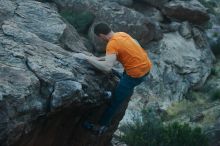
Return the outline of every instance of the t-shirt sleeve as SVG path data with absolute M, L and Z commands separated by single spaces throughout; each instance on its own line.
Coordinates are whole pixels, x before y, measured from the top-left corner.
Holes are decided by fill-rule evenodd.
M 118 54 L 118 51 L 116 46 L 116 42 L 114 41 L 112 41 L 108 43 L 106 47 L 106 55 L 114 54 Z

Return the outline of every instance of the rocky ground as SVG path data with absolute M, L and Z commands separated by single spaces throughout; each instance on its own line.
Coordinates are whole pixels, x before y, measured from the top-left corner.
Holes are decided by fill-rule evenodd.
M 205 133 L 211 139 L 209 140 L 213 143 L 211 145 L 217 146 L 220 145 L 219 137 L 220 131 L 219 132 L 220 110 L 220 88 L 219 84 L 220 74 L 220 58 L 217 58 L 217 60 L 213 68 L 213 72 L 202 89 L 197 91 L 193 91 L 187 96 L 189 99 L 177 103 L 173 103 L 167 110 L 168 114 L 167 118 L 169 122 L 177 121 L 181 123 L 188 123 L 193 126 L 197 126 L 202 127 Z

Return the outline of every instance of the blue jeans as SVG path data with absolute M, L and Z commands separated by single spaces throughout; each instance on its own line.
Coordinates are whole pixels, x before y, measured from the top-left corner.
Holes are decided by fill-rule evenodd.
M 143 76 L 139 78 L 135 78 L 131 77 L 125 73 L 124 72 L 113 94 L 113 99 L 112 97 L 111 105 L 106 109 L 101 118 L 99 122 L 100 125 L 109 126 L 113 117 L 120 108 L 124 101 L 125 101 L 132 96 L 134 89 L 136 86 L 143 82 L 146 76 L 146 75 Z

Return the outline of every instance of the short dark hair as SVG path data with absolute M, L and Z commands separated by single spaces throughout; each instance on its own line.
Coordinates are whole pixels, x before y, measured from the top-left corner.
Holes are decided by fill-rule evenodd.
M 105 23 L 99 23 L 95 25 L 94 29 L 94 33 L 98 36 L 101 34 L 107 35 L 107 34 L 111 32 L 111 28 Z

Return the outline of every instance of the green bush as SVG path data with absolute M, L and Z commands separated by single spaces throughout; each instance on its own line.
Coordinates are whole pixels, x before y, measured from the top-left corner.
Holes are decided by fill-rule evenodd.
M 163 128 L 163 124 L 162 123 L 154 114 L 154 112 L 148 111 L 150 112 L 144 111 L 143 111 L 142 115 L 142 119 L 134 119 L 134 123 L 129 123 L 120 127 L 120 129 L 124 134 L 118 139 L 120 140 L 131 146 L 159 146 L 161 140 L 163 135 L 162 134 L 161 132 Z M 149 118 L 148 118 L 144 115 L 148 114 L 150 115 Z M 147 120 L 144 119 L 147 118 Z
M 212 47 L 213 52 L 216 56 L 219 55 L 220 55 L 220 38 L 219 36 L 216 42 L 216 43 L 211 44 L 211 49 Z
M 79 12 L 72 11 L 68 10 L 65 10 L 60 12 L 61 16 L 65 18 L 68 22 L 74 26 L 79 33 L 81 33 L 86 34 L 91 24 L 92 24 L 95 17 L 93 14 L 87 11 Z
M 216 69 L 217 68 L 212 68 L 211 71 L 211 75 L 215 76 L 219 74 L 218 73 Z
M 217 90 L 214 90 L 211 96 L 212 100 L 216 100 L 220 99 L 220 89 L 215 89 Z
M 202 134 L 201 128 L 197 128 L 193 129 L 187 124 L 180 124 L 176 122 L 175 123 L 169 124 L 170 125 L 164 127 L 163 132 L 163 146 L 208 146 L 208 141 L 205 135 Z
M 216 13 L 214 9 L 216 6 L 217 5 L 215 1 L 209 1 L 203 0 L 199 0 L 200 3 L 207 8 L 208 8 L 208 12 L 213 13 L 211 14 L 215 14 Z
M 155 113 L 156 112 L 148 111 L 143 111 L 141 119 L 135 119 L 134 123 L 132 124 L 130 123 L 122 126 L 120 129 L 123 133 L 120 137 L 119 140 L 125 143 L 130 146 L 208 146 L 208 141 L 206 137 L 202 132 L 200 128 L 196 128 L 194 129 L 189 126 L 190 125 L 185 124 L 181 124 L 177 123 L 177 122 L 166 125 L 163 124 L 161 120 Z

